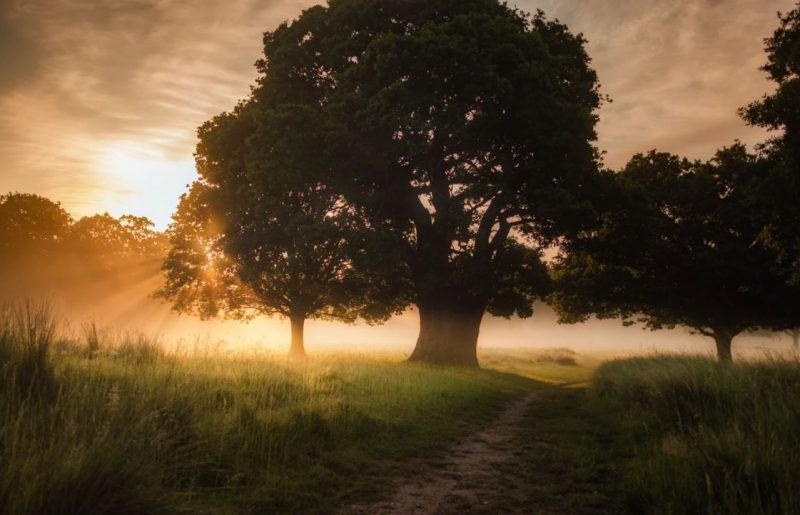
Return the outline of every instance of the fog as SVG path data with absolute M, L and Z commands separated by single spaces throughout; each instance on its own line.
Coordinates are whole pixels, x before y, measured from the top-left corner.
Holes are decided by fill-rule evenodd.
M 66 333 L 80 338 L 82 324 L 94 322 L 100 328 L 112 334 L 138 332 L 157 337 L 168 346 L 203 347 L 231 350 L 255 349 L 284 353 L 288 347 L 290 332 L 288 320 L 263 317 L 247 322 L 212 320 L 207 321 L 173 312 L 169 304 L 152 297 L 162 284 L 159 261 L 151 261 L 112 271 L 105 271 L 78 261 L 53 267 L 19 263 L 6 271 L 3 278 L 2 301 L 8 302 L 25 297 L 50 300 Z M 713 356 L 713 341 L 683 329 L 652 331 L 635 326 L 626 328 L 617 320 L 591 320 L 583 324 L 559 325 L 555 312 L 543 303 L 538 303 L 531 319 L 484 317 L 479 342 L 479 349 L 533 349 L 566 347 L 583 354 L 630 355 L 664 352 L 699 353 Z M 412 351 L 418 332 L 417 312 L 410 310 L 384 324 L 371 326 L 361 322 L 352 325 L 314 320 L 307 321 L 305 339 L 308 352 L 348 351 L 361 353 L 388 352 L 407 355 Z M 742 335 L 735 340 L 734 350 L 738 357 L 756 357 L 766 353 L 784 353 L 792 350 L 789 336 L 764 336 Z

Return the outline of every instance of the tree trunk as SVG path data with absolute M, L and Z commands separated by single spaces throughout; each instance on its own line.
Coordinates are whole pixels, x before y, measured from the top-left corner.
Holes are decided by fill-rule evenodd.
M 717 353 L 719 362 L 732 362 L 732 351 L 731 351 L 733 336 L 729 331 L 715 331 L 713 337 L 716 343 Z
M 305 317 L 298 315 L 296 316 L 290 316 L 291 332 L 291 345 L 288 357 L 301 359 L 306 357 L 304 346 L 304 327 Z
M 447 305 L 448 300 L 431 305 L 423 304 L 419 306 L 420 322 L 420 333 L 414 350 L 408 361 L 471 367 L 478 367 L 477 350 L 477 343 L 481 321 L 485 309 L 483 305 L 461 306 Z

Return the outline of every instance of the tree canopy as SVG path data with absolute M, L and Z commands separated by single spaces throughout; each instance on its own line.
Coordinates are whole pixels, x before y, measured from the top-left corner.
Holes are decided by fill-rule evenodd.
M 314 112 L 299 106 L 286 106 L 263 113 L 253 104 L 243 104 L 233 113 L 224 113 L 200 127 L 197 161 L 201 178 L 182 199 L 169 232 L 172 248 L 164 265 L 167 281 L 159 295 L 173 301 L 175 309 L 205 317 L 223 316 L 242 319 L 261 314 L 288 317 L 292 328 L 291 356 L 304 356 L 303 327 L 306 319 L 325 319 L 352 322 L 359 316 L 370 322 L 384 320 L 403 305 L 403 289 L 400 282 L 374 276 L 370 270 L 388 268 L 393 260 L 389 257 L 368 267 L 364 252 L 372 235 L 341 197 L 314 175 L 317 170 L 323 127 L 317 122 Z
M 20 193 L 11 193 L 0 196 L 0 257 L 8 258 L 25 256 L 32 257 L 52 253 L 65 239 L 72 223 L 72 218 L 58 203 L 37 195 Z
M 780 24 L 772 36 L 766 40 L 767 64 L 761 68 L 776 85 L 774 92 L 742 109 L 740 113 L 748 123 L 766 128 L 777 134 L 762 146 L 764 157 L 770 161 L 769 173 L 757 187 L 761 200 L 754 208 L 760 212 L 764 226 L 763 239 L 779 250 L 782 262 L 794 267 L 793 282 L 800 283 L 800 217 L 800 210 L 797 205 L 800 194 L 800 3 L 794 10 L 780 16 Z
M 328 5 L 309 8 L 296 20 L 264 35 L 265 58 L 257 64 L 261 75 L 250 99 L 231 113 L 222 115 L 202 128 L 198 156 L 204 187 L 239 208 L 238 213 L 210 208 L 228 230 L 220 239 L 222 252 L 231 258 L 257 246 L 245 234 L 262 234 L 272 220 L 251 207 L 267 182 L 286 190 L 274 193 L 283 216 L 310 216 L 304 224 L 318 224 L 320 212 L 299 205 L 298 193 L 310 184 L 354 224 L 371 236 L 361 252 L 374 260 L 397 256 L 403 262 L 374 277 L 403 277 L 410 285 L 410 295 L 382 299 L 393 304 L 410 302 L 419 307 L 421 330 L 412 359 L 475 366 L 479 326 L 485 311 L 502 316 L 531 316 L 534 300 L 549 292 L 549 278 L 541 258 L 543 249 L 564 234 L 580 227 L 589 210 L 585 197 L 597 172 L 598 153 L 593 145 L 600 96 L 597 78 L 584 48 L 585 40 L 540 12 L 531 16 L 493 0 L 331 0 Z M 211 148 L 208 142 L 217 133 L 234 141 Z M 310 268 L 319 269 L 312 249 L 303 248 Z M 270 266 L 260 259 L 255 271 Z M 293 179 L 272 180 L 285 173 Z M 309 176 L 298 184 L 293 177 Z M 286 241 L 299 239 L 301 231 Z
M 71 252 L 79 253 L 89 259 L 97 266 L 104 268 L 129 264 L 135 261 L 160 260 L 166 251 L 166 242 L 162 234 L 154 230 L 154 225 L 148 218 L 129 215 L 123 215 L 117 219 L 106 213 L 101 215 L 95 215 L 84 217 L 73 223 L 69 230 L 66 243 Z
M 166 250 L 163 235 L 154 229 L 153 223 L 147 218 L 124 214 L 118 218 L 106 214 L 87 216 L 76 220 L 58 203 L 36 194 L 10 193 L 0 197 L 0 257 L 28 261 L 42 258 L 54 263 L 76 254 L 103 268 L 130 264 L 134 261 L 151 260 L 160 260 Z
M 751 209 L 756 184 L 768 171 L 768 165 L 738 144 L 722 150 L 709 162 L 693 162 L 665 153 L 652 152 L 635 156 L 620 173 L 608 175 L 609 209 L 604 212 L 599 227 L 572 240 L 554 269 L 558 287 L 552 300 L 563 322 L 581 321 L 593 314 L 601 318 L 622 318 L 626 323 L 641 322 L 653 329 L 682 325 L 715 339 L 720 360 L 731 360 L 731 340 L 743 331 L 757 329 L 783 330 L 800 325 L 800 288 L 789 286 L 789 270 L 780 266 L 776 250 L 763 241 L 761 220 Z
M 156 230 L 147 218 L 128 215 L 114 217 L 108 214 L 86 216 L 76 220 L 59 203 L 35 194 L 11 193 L 0 197 L 0 282 L 3 286 L 0 296 L 0 300 L 9 300 L 24 295 L 56 295 L 69 303 L 92 297 L 95 302 L 98 295 L 108 295 L 117 288 L 142 282 L 156 277 L 167 250 L 167 243 L 163 233 Z

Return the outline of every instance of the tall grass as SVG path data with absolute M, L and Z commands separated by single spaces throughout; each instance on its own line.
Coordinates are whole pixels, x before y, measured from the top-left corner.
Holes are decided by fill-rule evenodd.
M 55 335 L 56 325 L 48 303 L 27 300 L 18 304 L 0 308 L 0 370 L 4 387 L 26 398 L 33 396 L 51 392 L 53 388 L 53 369 L 49 359 Z
M 598 368 L 592 387 L 595 393 L 623 415 L 625 424 L 635 440 L 628 469 L 630 484 L 629 508 L 632 513 L 787 514 L 800 514 L 800 363 L 789 360 L 776 360 L 728 365 L 701 358 L 659 357 L 610 362 Z
M 37 402 L 4 389 L 0 394 L 0 513 L 16 514 L 51 513 L 330 513 L 348 495 L 369 495 L 384 486 L 379 479 L 395 462 L 436 449 L 490 420 L 505 400 L 528 386 L 522 379 L 495 373 L 400 364 L 381 359 L 328 358 L 299 364 L 257 355 L 198 353 L 169 354 L 145 336 L 99 337 L 106 333 L 95 330 L 94 342 L 65 342 L 53 364 L 45 358 L 4 358 L 3 380 L 20 377 L 17 371 L 27 359 L 50 371 L 55 392 L 47 402 Z M 52 339 L 52 319 L 38 318 L 32 310 L 30 321 L 49 320 L 36 331 L 22 334 L 18 322 L 4 318 L 3 353 Z

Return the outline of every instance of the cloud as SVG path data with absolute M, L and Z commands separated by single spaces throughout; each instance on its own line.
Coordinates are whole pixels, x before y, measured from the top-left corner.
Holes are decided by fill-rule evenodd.
M 737 138 L 751 144 L 764 139 L 764 131 L 745 126 L 736 113 L 738 108 L 761 96 L 772 88 L 759 68 L 765 61 L 763 39 L 771 35 L 778 23 L 776 11 L 793 9 L 795 0 L 674 0 L 669 2 L 661 0 L 545 0 L 520 2 L 525 8 L 537 6 L 566 23 L 575 31 L 582 32 L 589 39 L 588 49 L 605 91 L 615 101 L 602 109 L 599 146 L 608 152 L 606 163 L 615 168 L 625 163 L 633 153 L 655 148 L 687 155 L 694 158 L 708 158 L 718 147 L 732 143 Z
M 101 210 L 119 211 L 121 206 L 153 216 L 163 227 L 192 173 L 185 170 L 194 148 L 196 127 L 210 117 L 233 106 L 237 100 L 246 96 L 256 76 L 253 64 L 261 53 L 261 33 L 299 12 L 304 2 L 243 0 L 237 2 L 149 0 L 31 0 L 12 5 L 5 0 L 3 11 L 13 14 L 14 35 L 34 35 L 36 59 L 17 59 L 32 64 L 23 72 L 21 64 L 10 71 L 14 77 L 28 77 L 24 88 L 19 80 L 0 91 L 0 159 L 0 190 L 32 190 L 59 199 L 80 214 Z M 105 149 L 133 145 L 149 147 L 146 152 L 134 152 L 129 158 L 147 154 L 139 171 L 129 170 L 126 176 L 108 168 Z M 152 205 L 152 189 L 160 184 L 172 191 L 160 197 L 165 205 Z M 162 159 L 173 166 L 150 167 L 155 159 Z
M 12 189 L 37 192 L 61 201 L 76 214 L 127 210 L 151 216 L 163 227 L 186 183 L 192 179 L 191 162 L 197 126 L 245 97 L 256 76 L 253 64 L 261 53 L 261 34 L 315 3 L 311 0 L 194 0 L 0 0 L 0 192 Z M 735 114 L 737 108 L 762 95 L 770 87 L 758 70 L 764 60 L 762 40 L 778 26 L 775 11 L 791 9 L 793 0 L 591 0 L 519 0 L 518 5 L 529 12 L 539 7 L 589 38 L 589 50 L 606 92 L 615 99 L 601 111 L 599 148 L 607 150 L 606 164 L 618 168 L 635 152 L 656 148 L 704 158 L 737 137 L 751 143 L 763 139 L 763 132 L 745 127 Z M 109 149 L 122 153 L 109 160 Z M 108 168 L 124 162 L 123 171 Z
M 39 68 L 41 57 L 41 50 L 35 41 L 35 36 L 16 23 L 17 14 L 11 0 L 0 0 L 0 94 L 4 93 L 24 84 L 35 75 Z

